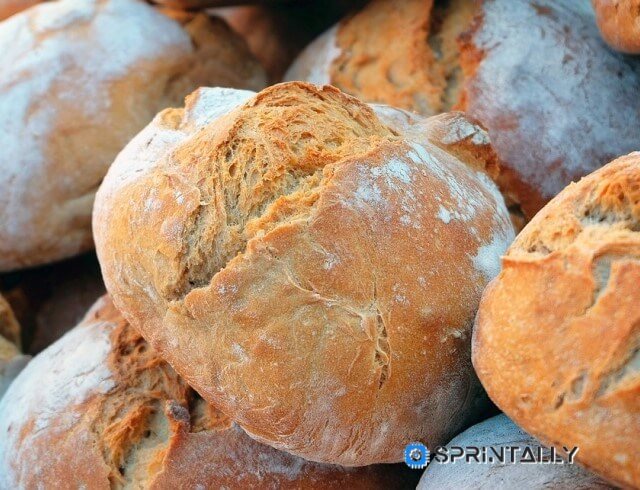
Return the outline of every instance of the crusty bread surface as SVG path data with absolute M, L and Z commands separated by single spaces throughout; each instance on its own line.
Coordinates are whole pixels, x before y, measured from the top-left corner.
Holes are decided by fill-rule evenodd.
M 0 272 L 51 262 L 77 254 L 92 247 L 90 219 L 95 192 L 109 165 L 128 140 L 149 122 L 158 110 L 181 102 L 184 96 L 202 84 L 259 88 L 264 84 L 264 75 L 244 43 L 222 21 L 196 16 L 184 27 L 138 0 L 60 0 L 37 5 L 0 23 L 0 64 L 3 68 L 0 77 L 0 165 L 3 170 L 0 181 Z
M 477 372 L 491 399 L 519 425 L 545 443 L 557 446 L 578 447 L 577 461 L 616 484 L 631 487 L 640 487 L 640 437 L 640 288 L 640 153 L 636 152 L 618 159 L 561 192 L 529 223 L 510 248 L 503 261 L 503 270 L 485 291 L 477 318 L 473 342 L 473 361 Z
M 427 120 L 386 106 L 371 107 L 333 88 L 288 82 L 257 93 L 204 88 L 189 97 L 185 108 L 164 111 L 119 155 L 99 191 L 94 216 L 94 232 L 105 283 L 119 309 L 202 396 L 228 414 L 256 439 L 312 460 L 349 466 L 402 461 L 404 445 L 418 438 L 441 444 L 477 415 L 484 402 L 469 361 L 470 329 L 482 289 L 498 271 L 499 257 L 514 236 L 503 200 L 487 174 L 495 171 L 496 159 L 485 132 L 458 112 Z
M 275 489 L 409 488 L 413 476 L 404 467 L 389 465 L 351 469 L 308 462 L 259 443 L 250 438 L 228 418 L 198 397 L 119 314 L 108 298 L 104 297 L 97 302 L 80 325 L 35 358 L 14 384 L 0 403 L 0 488 L 75 488 L 98 489 L 142 488 L 156 489 L 183 488 Z

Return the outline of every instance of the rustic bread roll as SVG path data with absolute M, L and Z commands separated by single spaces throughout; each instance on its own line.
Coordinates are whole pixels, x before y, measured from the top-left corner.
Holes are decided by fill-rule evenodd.
M 597 23 L 604 40 L 614 49 L 627 53 L 640 54 L 640 0 L 591 0 L 596 13 Z
M 485 133 L 458 113 L 427 120 L 387 107 L 372 108 L 332 88 L 289 82 L 257 93 L 203 88 L 188 98 L 186 108 L 166 110 L 125 148 L 111 168 L 98 194 L 93 220 L 97 249 L 107 289 L 122 312 L 206 400 L 220 407 L 256 439 L 312 460 L 347 465 L 402 461 L 404 445 L 416 439 L 443 443 L 473 418 L 483 402 L 468 356 L 470 330 L 480 293 L 499 268 L 499 257 L 514 235 L 501 195 L 480 167 L 496 165 Z
M 618 484 L 635 487 L 640 485 L 640 288 L 640 154 L 632 153 L 613 162 L 563 191 L 535 217 L 518 237 L 503 260 L 503 270 L 484 294 L 474 333 L 474 364 L 482 382 L 493 401 L 520 426 L 545 443 L 579 447 L 578 462 Z
M 4 298 L 0 295 L 0 397 L 1 399 L 10 384 L 28 362 L 29 357 L 25 356 L 20 353 L 20 328 L 12 311 L 9 305 Z
M 0 487 L 5 488 L 255 488 L 400 488 L 412 479 L 405 468 L 390 465 L 353 469 L 311 463 L 253 441 L 228 418 L 202 401 L 148 345 L 121 316 L 106 296 L 98 301 L 80 325 L 34 359 L 17 380 L 0 404 Z
M 429 115 L 452 109 L 463 110 L 481 122 L 487 129 L 497 154 L 504 163 L 499 182 L 509 204 L 517 203 L 528 219 L 570 182 L 598 168 L 616 156 L 636 149 L 640 136 L 640 59 L 624 57 L 605 48 L 600 38 L 588 0 L 454 0 L 447 2 L 416 0 L 374 0 L 358 14 L 341 22 L 308 47 L 285 75 L 285 79 L 329 83 L 364 100 L 389 104 Z
M 113 158 L 131 137 L 149 122 L 158 110 L 181 101 L 194 88 L 204 84 L 227 85 L 253 88 L 262 86 L 263 74 L 243 43 L 222 21 L 212 22 L 200 15 L 183 28 L 142 2 L 131 0 L 60 0 L 39 5 L 14 16 L 0 24 L 0 140 L 0 166 L 3 170 L 0 182 L 0 271 L 45 263 L 73 255 L 91 247 L 90 216 L 95 191 Z
M 471 455 L 471 448 L 486 448 L 487 454 L 495 460 L 489 463 L 475 460 L 459 459 L 454 462 L 441 463 L 433 459 L 423 474 L 417 489 L 422 490 L 434 489 L 445 490 L 469 489 L 486 490 L 517 488 L 536 488 L 572 490 L 601 490 L 613 488 L 596 476 L 573 464 L 530 464 L 526 462 L 531 453 L 523 453 L 528 447 L 537 458 L 537 452 L 542 450 L 539 442 L 520 429 L 506 415 L 499 415 L 472 427 L 456 437 L 447 445 L 448 455 L 452 455 L 454 446 L 465 448 Z M 496 455 L 502 451 L 508 462 L 513 455 L 517 462 L 504 464 L 496 461 Z M 549 451 L 544 448 L 544 454 L 548 455 Z M 558 456 L 567 456 L 564 451 Z

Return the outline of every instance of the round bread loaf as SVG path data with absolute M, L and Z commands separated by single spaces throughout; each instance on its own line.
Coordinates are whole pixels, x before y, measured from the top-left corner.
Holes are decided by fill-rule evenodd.
M 325 488 L 406 488 L 413 478 L 406 467 L 389 465 L 352 469 L 307 462 L 254 441 L 225 416 L 198 397 L 119 314 L 108 298 L 104 297 L 97 302 L 80 325 L 35 358 L 19 377 L 0 403 L 0 488 L 77 488 L 98 489 L 129 488 L 232 488 L 236 489 Z
M 187 99 L 186 109 L 164 111 L 126 147 L 112 166 L 98 193 L 94 215 L 94 234 L 105 283 L 119 309 L 202 396 L 228 414 L 256 439 L 314 461 L 351 465 L 402 461 L 404 445 L 416 439 L 442 444 L 473 418 L 484 401 L 469 361 L 470 330 L 482 290 L 499 269 L 499 258 L 514 235 L 503 199 L 482 168 L 496 165 L 486 134 L 458 113 L 427 120 L 385 106 L 374 109 L 330 86 L 290 83 L 273 86 L 256 95 L 243 91 L 201 89 Z
M 45 263 L 70 256 L 92 247 L 90 217 L 95 192 L 109 165 L 128 140 L 147 124 L 158 110 L 181 102 L 184 96 L 198 86 L 208 84 L 256 88 L 262 86 L 265 77 L 243 42 L 221 21 L 198 16 L 183 27 L 142 2 L 134 0 L 60 0 L 39 5 L 0 23 L 0 148 L 0 166 L 3 170 L 0 180 L 0 271 Z
M 640 139 L 640 60 L 612 52 L 602 44 L 588 0 L 453 0 L 446 2 L 418 0 L 374 0 L 358 14 L 342 21 L 311 44 L 285 75 L 285 80 L 305 80 L 317 83 L 329 83 L 366 101 L 384 103 L 429 115 L 452 109 L 465 111 L 486 128 L 504 167 L 498 181 L 509 205 L 517 205 L 528 219 L 569 183 L 589 173 L 619 155 L 635 150 Z
M 598 26 L 605 41 L 614 49 L 627 53 L 640 54 L 640 0 L 591 0 L 595 10 Z
M 640 287 L 640 153 L 632 153 L 613 162 L 561 192 L 533 219 L 518 237 L 503 260 L 503 270 L 484 293 L 474 332 L 473 359 L 478 374 L 491 399 L 519 425 L 543 442 L 556 446 L 579 447 L 578 461 L 617 484 L 640 487 Z
M 0 397 L 1 399 L 8 387 L 14 379 L 29 361 L 29 357 L 25 356 L 20 353 L 20 327 L 9 305 L 4 298 L 0 295 Z
M 493 462 L 487 462 L 480 457 L 480 461 L 465 457 L 444 463 L 434 458 L 424 473 L 417 488 L 419 490 L 452 490 L 465 489 L 488 490 L 516 488 L 578 490 L 602 490 L 615 488 L 575 464 L 567 464 L 568 456 L 566 452 L 556 453 L 557 457 L 565 457 L 565 463 L 550 464 L 540 463 L 530 464 L 532 456 L 537 459 L 539 453 L 548 458 L 550 454 L 548 449 L 541 446 L 539 442 L 520 429 L 506 415 L 499 415 L 472 427 L 456 437 L 446 447 L 446 458 L 459 454 L 457 447 L 466 450 L 468 455 L 473 454 L 473 450 L 486 451 L 487 458 L 493 458 Z M 499 456 L 505 457 L 506 463 L 498 461 Z

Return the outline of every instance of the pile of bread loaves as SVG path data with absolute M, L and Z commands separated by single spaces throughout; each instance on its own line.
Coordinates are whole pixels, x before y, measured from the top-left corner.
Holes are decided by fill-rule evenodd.
M 640 488 L 640 0 L 246 0 L 0 0 L 0 475 L 0 490 L 81 488 L 240 489 Z M 404 450 L 416 442 L 442 455 L 456 447 L 475 451 L 475 458 L 416 464 Z M 527 465 L 524 448 L 570 455 L 569 459 Z M 483 460 L 476 455 L 514 447 L 521 450 L 513 461 Z

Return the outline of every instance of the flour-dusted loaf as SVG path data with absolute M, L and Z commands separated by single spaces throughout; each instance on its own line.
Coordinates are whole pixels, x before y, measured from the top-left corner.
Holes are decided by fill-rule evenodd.
M 0 403 L 0 488 L 84 488 L 88 489 L 139 488 L 226 488 L 241 489 L 318 488 L 360 488 L 364 489 L 407 488 L 412 479 L 406 467 L 390 465 L 351 469 L 308 462 L 253 441 L 228 418 L 198 397 L 119 314 L 108 298 L 104 297 L 97 302 L 80 325 L 35 358 L 15 382 Z
M 444 443 L 475 416 L 483 401 L 469 358 L 470 330 L 482 289 L 499 269 L 499 258 L 514 235 L 502 197 L 482 168 L 492 171 L 496 161 L 485 132 L 458 113 L 428 120 L 385 106 L 373 108 L 333 88 L 287 82 L 258 93 L 203 88 L 188 98 L 186 108 L 164 111 L 126 147 L 113 164 L 98 193 L 93 221 L 97 250 L 107 288 L 120 310 L 205 399 L 219 407 L 255 438 L 311 460 L 347 465 L 402 461 L 404 445 L 416 439 Z
M 612 48 L 625 53 L 640 54 L 640 0 L 591 0 L 595 10 L 599 29 L 604 39 Z
M 615 488 L 575 464 L 568 464 L 567 452 L 555 453 L 559 457 L 565 457 L 565 463 L 550 464 L 546 463 L 531 464 L 531 456 L 537 458 L 539 453 L 548 457 L 550 453 L 549 449 L 544 447 L 536 440 L 514 424 L 509 418 L 502 414 L 494 417 L 472 427 L 456 437 L 446 446 L 448 458 L 457 453 L 456 447 L 465 449 L 470 456 L 475 448 L 487 455 L 484 461 L 480 455 L 480 461 L 463 457 L 453 462 L 449 460 L 445 463 L 432 460 L 422 477 L 417 490 L 453 490 L 466 489 L 487 490 L 520 488 L 529 489 L 596 490 L 606 490 Z M 498 462 L 498 455 L 503 456 L 507 462 Z M 493 462 L 488 462 L 489 458 L 493 458 Z
M 95 192 L 109 165 L 128 140 L 149 122 L 158 110 L 179 103 L 193 89 L 206 84 L 255 88 L 263 86 L 264 75 L 244 43 L 220 20 L 213 21 L 199 15 L 183 27 L 142 2 L 135 0 L 60 0 L 41 4 L 0 23 L 0 148 L 0 271 L 49 262 L 76 254 L 91 247 L 90 216 Z
M 640 488 L 640 241 L 640 152 L 618 159 L 561 192 L 528 225 L 518 237 L 503 260 L 503 270 L 484 293 L 474 332 L 473 357 L 477 373 L 492 400 L 520 426 L 547 444 L 579 447 L 577 461 L 617 484 Z
M 311 44 L 288 71 L 285 79 L 329 83 L 364 100 L 389 104 L 429 115 L 452 109 L 463 110 L 481 122 L 488 131 L 495 149 L 504 165 L 498 181 L 510 205 L 519 205 L 527 220 L 571 181 L 589 173 L 619 155 L 635 150 L 640 139 L 640 59 L 615 54 L 602 43 L 589 0 L 454 0 L 447 2 L 419 0 L 374 0 L 358 14 L 342 21 Z
M 10 384 L 28 362 L 29 357 L 21 354 L 20 347 L 21 343 L 20 334 L 20 327 L 7 301 L 0 294 L 0 399 Z

